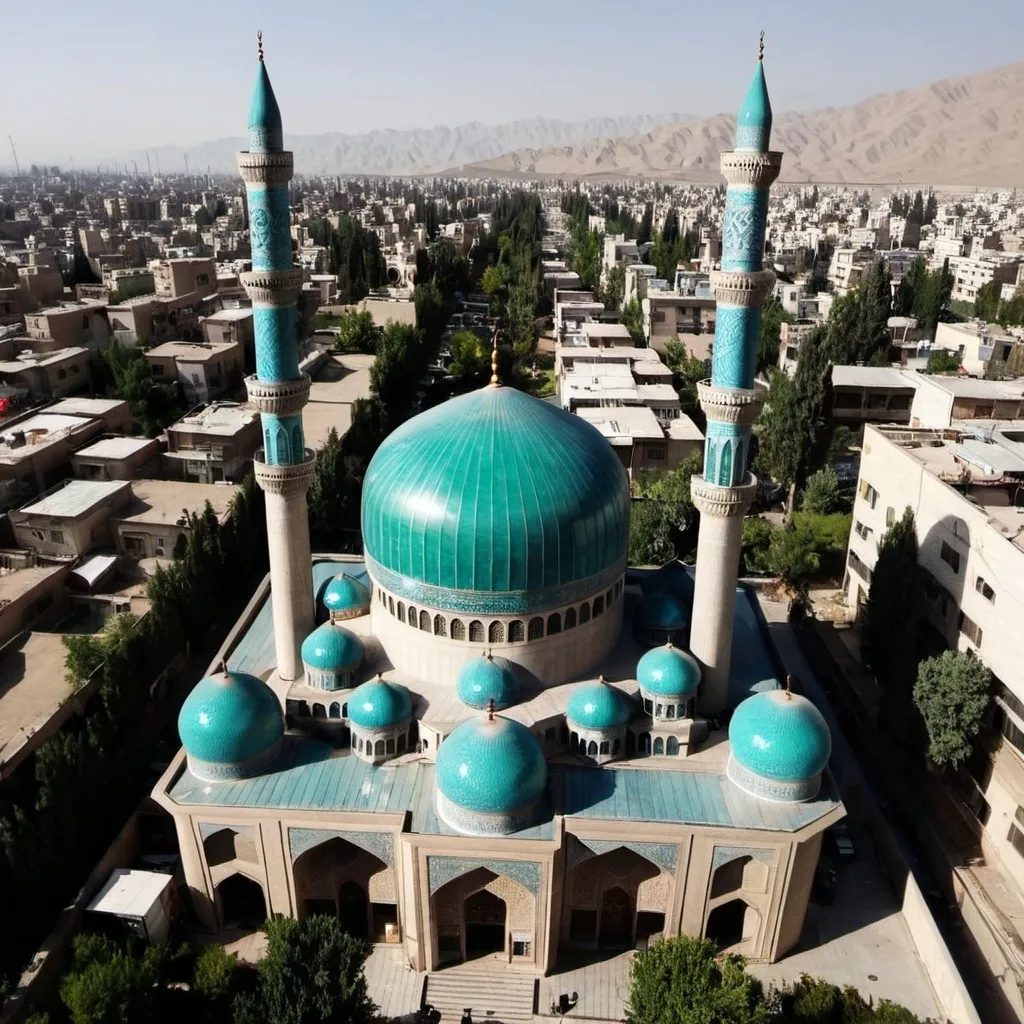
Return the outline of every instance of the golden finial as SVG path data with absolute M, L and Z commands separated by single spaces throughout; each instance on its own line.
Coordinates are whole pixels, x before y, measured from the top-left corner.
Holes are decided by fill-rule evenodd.
M 494 719 L 495 704 L 493 696 L 489 699 L 488 708 L 488 721 L 492 722 L 496 719 Z
M 261 64 L 264 60 L 264 54 L 262 40 L 262 31 L 259 29 L 257 34 L 258 40 L 258 59 Z
M 787 673 L 786 682 L 786 696 L 787 700 L 791 700 L 792 696 L 792 675 Z
M 485 652 L 485 656 L 486 660 L 491 661 L 492 659 L 492 651 L 493 650 L 489 649 Z
M 492 375 L 489 385 L 493 388 L 501 387 L 501 383 L 498 374 L 498 330 L 496 326 L 493 333 L 493 342 L 491 360 Z
M 764 51 L 764 30 L 761 30 L 760 35 L 759 42 L 759 46 L 758 61 L 763 63 Z

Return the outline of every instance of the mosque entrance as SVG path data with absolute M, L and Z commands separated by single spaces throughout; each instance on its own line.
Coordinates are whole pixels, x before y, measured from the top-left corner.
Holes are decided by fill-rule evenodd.
M 339 887 L 338 902 L 338 918 L 343 928 L 357 938 L 364 938 L 368 937 L 369 907 L 366 891 L 358 882 L 347 880 Z
M 760 916 L 757 910 L 749 905 L 742 899 L 736 898 L 714 908 L 708 916 L 705 931 L 705 937 L 715 942 L 720 951 L 745 952 L 755 943 L 760 922 Z
M 471 959 L 505 951 L 506 936 L 506 905 L 504 900 L 486 889 L 481 889 L 465 899 L 463 906 L 465 926 L 465 958 Z
M 599 947 L 606 949 L 622 949 L 631 947 L 633 939 L 633 911 L 632 902 L 625 890 L 619 887 L 613 887 L 603 891 L 601 904 L 600 919 Z
M 241 874 L 234 874 L 223 880 L 215 889 L 216 901 L 219 910 L 221 926 L 225 928 L 235 928 L 254 929 L 262 927 L 268 916 L 263 888 L 255 881 Z

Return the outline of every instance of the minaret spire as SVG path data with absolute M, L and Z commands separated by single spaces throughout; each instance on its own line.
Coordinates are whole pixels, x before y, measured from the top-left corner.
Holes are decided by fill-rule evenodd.
M 691 648 L 705 670 L 700 709 L 712 715 L 728 707 L 732 633 L 743 518 L 756 494 L 756 480 L 748 471 L 752 427 L 762 401 L 753 387 L 762 305 L 774 285 L 774 274 L 763 266 L 769 187 L 779 174 L 782 154 L 769 151 L 772 114 L 763 68 L 764 36 L 761 32 L 755 73 L 738 115 L 735 151 L 721 153 L 721 169 L 728 186 L 722 233 L 723 252 L 720 270 L 712 272 L 711 282 L 717 302 L 711 379 L 698 385 L 699 398 L 707 417 L 704 472 L 692 480 L 690 496 L 702 514 L 699 532 Z
M 293 172 L 293 155 L 284 150 L 281 114 L 264 62 L 262 32 L 258 32 L 258 69 L 249 112 L 249 150 L 238 154 L 238 166 L 247 189 L 253 269 L 241 277 L 253 305 L 257 373 L 246 381 L 250 401 L 260 412 L 264 446 L 254 456 L 256 480 L 265 492 L 271 574 L 274 630 L 278 675 L 289 682 L 301 676 L 300 644 L 313 627 L 312 573 L 306 496 L 313 470 L 314 456 L 305 446 L 301 411 L 308 400 L 311 379 L 299 371 L 296 306 L 303 274 L 292 262 L 288 184 Z
M 759 41 L 758 60 L 759 63 L 763 63 L 764 53 L 764 39 L 765 33 L 763 28 L 760 33 Z
M 258 30 L 257 34 L 258 42 L 258 59 L 260 63 L 264 63 L 264 55 L 262 39 L 262 31 Z M 762 33 L 762 39 L 763 37 L 763 31 Z

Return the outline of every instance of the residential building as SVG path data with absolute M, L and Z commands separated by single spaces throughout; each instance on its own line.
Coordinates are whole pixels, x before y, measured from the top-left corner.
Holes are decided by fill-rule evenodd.
M 624 306 L 630 304 L 633 300 L 640 302 L 648 295 L 649 282 L 657 277 L 657 267 L 648 264 L 636 263 L 626 267 L 625 272 L 623 302 Z
M 959 421 L 981 419 L 1010 420 L 1024 418 L 1024 381 L 992 381 L 941 375 L 916 374 L 914 379 L 917 386 L 911 408 L 911 426 L 943 427 L 952 425 Z
M 30 339 L 52 339 L 55 348 L 83 347 L 96 349 L 104 347 L 109 340 L 110 330 L 106 309 L 98 303 L 70 303 L 25 315 L 25 334 Z
M 875 253 L 873 248 L 862 249 L 850 248 L 836 248 L 833 253 L 828 272 L 828 278 L 837 294 L 842 295 L 859 286 L 864 277 L 875 263 Z
M 949 256 L 949 269 L 955 279 L 950 297 L 952 301 L 974 302 L 980 289 L 985 285 L 993 281 L 1000 285 L 1007 283 L 1016 283 L 1021 263 L 1020 254 L 997 253 L 985 251 L 983 256 Z
M 912 403 L 916 392 L 915 375 L 888 367 L 858 366 L 833 366 L 832 371 L 832 416 L 835 423 L 855 429 L 869 422 L 906 424 L 910 422 Z
M 991 325 L 979 320 L 973 320 L 963 323 L 941 323 L 937 325 L 934 344 L 935 349 L 951 351 L 960 355 L 962 371 L 972 376 L 985 377 L 997 377 L 1005 375 L 1015 349 L 1022 344 L 1021 340 L 996 325 Z
M 243 345 L 237 341 L 219 342 L 198 342 L 172 341 L 160 345 L 146 351 L 145 355 L 154 377 L 166 382 L 177 381 L 189 404 L 208 403 L 221 395 L 230 387 L 240 384 L 244 365 Z
M 254 326 L 253 313 L 251 307 L 225 308 L 201 319 L 200 323 L 204 340 L 209 343 L 222 344 L 236 344 L 240 346 L 243 353 L 245 367 L 255 370 Z
M 215 261 L 211 258 L 186 258 L 158 261 L 152 266 L 156 295 L 161 298 L 181 298 L 187 296 L 194 296 L 201 298 L 213 294 L 217 285 L 217 274 Z
M 23 350 L 16 358 L 0 361 L 0 382 L 10 386 L 25 389 L 33 401 L 38 402 L 90 389 L 89 349 L 72 347 L 49 352 L 35 353 Z
M 72 471 L 75 477 L 88 480 L 130 480 L 147 475 L 160 456 L 160 445 L 157 440 L 148 438 L 108 436 L 93 442 L 73 453 L 70 459 Z
M 666 427 L 651 408 L 639 405 L 611 407 L 579 407 L 577 414 L 597 429 L 609 442 L 632 478 L 638 473 L 650 470 L 665 470 L 675 468 L 691 454 L 703 450 L 704 437 L 690 417 L 681 413 Z
M 709 359 L 713 342 L 715 319 L 715 301 L 713 297 L 682 296 L 671 293 L 650 293 L 642 302 L 645 335 L 649 345 L 661 355 L 665 354 L 667 340 L 678 335 L 687 351 L 699 358 Z
M 810 319 L 802 319 L 792 323 L 782 322 L 780 329 L 779 368 L 790 375 L 795 374 L 799 353 L 800 343 L 809 333 L 819 326 L 818 322 Z
M 135 345 L 141 341 L 152 344 L 178 338 L 188 341 L 200 339 L 199 316 L 200 301 L 195 292 L 177 297 L 162 297 L 155 295 L 137 296 L 107 310 L 113 336 L 121 343 Z
M 221 481 L 239 482 L 252 465 L 253 457 L 261 443 L 260 421 L 256 409 L 249 404 L 215 403 L 191 410 L 185 417 L 167 428 L 169 471 L 176 479 L 204 483 L 213 483 Z

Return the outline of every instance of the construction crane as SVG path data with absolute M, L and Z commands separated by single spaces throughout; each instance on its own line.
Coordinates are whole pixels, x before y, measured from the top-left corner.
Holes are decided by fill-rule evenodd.
M 190 175 L 188 159 L 188 154 L 184 152 L 184 161 L 186 174 L 186 178 L 190 180 Z
M 20 166 L 18 159 L 14 141 L 11 135 L 8 135 L 9 141 L 14 159 L 16 171 L 16 176 L 20 176 Z
M 145 153 L 147 162 L 148 174 L 151 181 L 152 179 L 152 169 L 149 154 L 148 148 L 146 148 Z
M 138 179 L 138 167 L 137 162 L 133 159 L 134 175 L 136 183 Z

